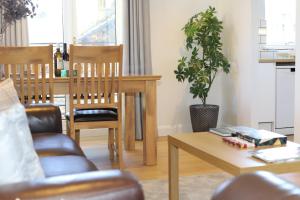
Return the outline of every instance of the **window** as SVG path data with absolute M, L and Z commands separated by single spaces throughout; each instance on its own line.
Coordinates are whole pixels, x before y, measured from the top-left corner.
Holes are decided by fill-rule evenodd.
M 86 0 L 76 0 L 76 14 L 77 20 L 76 27 L 76 36 L 78 43 L 115 43 L 116 39 L 115 29 L 115 0 L 88 0 L 88 4 Z
M 296 0 L 265 0 L 265 14 L 267 25 L 267 45 L 295 45 L 296 20 Z
M 29 40 L 30 44 L 36 44 L 59 43 L 65 42 L 69 43 L 94 44 L 116 44 L 116 0 L 71 0 L 53 0 L 49 1 L 41 0 L 35 0 L 38 5 L 37 14 L 34 18 L 28 20 L 29 25 Z
M 62 5 L 61 0 L 53 0 L 49 1 L 37 1 L 38 6 L 37 10 L 36 15 L 33 19 L 29 18 L 28 23 L 29 38 L 29 42 L 34 44 L 57 43 L 61 43 L 63 42 L 63 38 L 62 15 Z

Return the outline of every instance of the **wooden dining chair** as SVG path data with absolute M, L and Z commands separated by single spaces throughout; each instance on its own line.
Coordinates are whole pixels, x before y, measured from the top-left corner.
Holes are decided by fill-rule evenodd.
M 108 146 L 110 155 L 110 159 L 114 159 L 115 151 L 118 158 L 119 167 L 123 169 L 122 144 L 122 98 L 120 90 L 122 82 L 122 68 L 123 46 L 78 46 L 70 45 L 70 80 L 69 84 L 70 96 L 70 112 L 67 118 L 67 128 L 69 135 L 79 143 L 80 137 L 80 129 L 109 128 L 108 141 Z
M 47 46 L 23 47 L 0 47 L 0 64 L 4 69 L 4 76 L 0 78 L 0 79 L 4 79 L 11 78 L 13 81 L 16 89 L 18 93 L 19 98 L 22 104 L 43 103 L 50 102 L 48 103 L 53 103 L 54 99 L 53 92 L 53 61 L 52 57 L 53 53 L 53 45 Z

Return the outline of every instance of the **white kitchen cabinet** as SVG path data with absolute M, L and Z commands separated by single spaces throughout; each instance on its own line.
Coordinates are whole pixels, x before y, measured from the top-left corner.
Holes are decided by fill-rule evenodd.
M 255 73 L 255 86 L 253 91 L 255 104 L 254 105 L 254 110 L 252 119 L 254 123 L 251 125 L 256 128 L 264 129 L 286 135 L 294 133 L 294 115 L 295 81 L 295 71 L 294 73 L 295 66 L 278 66 L 274 63 L 260 63 L 258 68 L 256 68 Z
M 293 134 L 294 120 L 294 110 L 295 88 L 295 71 L 294 73 L 295 66 L 277 66 L 276 73 L 276 121 L 275 126 L 276 132 L 284 134 Z
M 254 124 L 252 124 L 253 127 L 261 129 L 265 129 L 270 131 L 274 131 L 275 125 L 275 89 L 276 69 L 275 64 L 271 63 L 260 63 L 256 70 L 255 81 L 255 86 L 253 90 L 254 97 L 253 98 L 255 102 L 254 107 L 254 111 L 253 116 Z

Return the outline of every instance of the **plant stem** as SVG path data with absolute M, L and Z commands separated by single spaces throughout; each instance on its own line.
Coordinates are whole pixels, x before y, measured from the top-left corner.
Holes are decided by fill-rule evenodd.
M 210 90 L 211 87 L 213 82 L 214 82 L 214 80 L 216 76 L 217 72 L 214 72 L 212 80 L 210 76 L 209 80 L 210 78 L 208 90 Z

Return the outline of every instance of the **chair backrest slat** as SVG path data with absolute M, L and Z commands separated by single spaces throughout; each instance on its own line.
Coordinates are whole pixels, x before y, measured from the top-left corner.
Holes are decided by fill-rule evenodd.
M 53 60 L 51 63 L 50 61 L 49 70 L 48 76 L 49 80 L 49 91 L 48 93 L 50 97 L 50 102 L 54 102 L 54 71 Z M 52 45 L 50 48 L 54 49 L 53 48 Z
M 32 103 L 32 90 L 34 93 L 34 102 L 39 104 L 40 100 L 44 103 L 47 102 L 49 96 L 49 102 L 53 103 L 54 99 L 53 92 L 54 92 L 53 81 L 54 74 L 53 65 L 53 61 L 52 57 L 53 53 L 53 45 L 47 46 L 23 47 L 0 47 L 0 65 L 4 65 L 5 78 L 12 78 L 18 93 L 21 103 L 26 104 Z
M 20 65 L 20 95 L 21 103 L 24 104 L 25 104 L 25 96 L 24 89 L 25 91 L 24 84 L 24 65 Z
M 84 103 L 87 104 L 88 102 L 88 65 L 87 63 L 83 63 L 83 67 L 84 73 L 83 78 L 84 76 L 84 87 L 83 91 L 84 99 Z
M 31 88 L 32 90 L 31 75 L 31 65 L 29 65 L 31 64 L 27 65 L 27 89 L 28 103 L 31 104 L 32 102 L 32 95 Z
M 39 66 L 36 64 L 34 64 L 34 70 L 35 74 L 34 81 L 34 95 L 35 103 L 39 103 Z
M 115 64 L 112 64 L 111 69 L 112 67 L 111 82 L 111 86 L 110 91 L 111 89 L 111 94 L 115 94 L 115 81 L 116 71 L 116 67 L 117 63 L 113 63 Z M 113 102 L 115 97 L 116 96 L 112 95 L 110 97 L 110 102 Z
M 39 65 L 41 66 L 42 76 L 42 103 L 46 103 L 46 76 L 45 65 Z
M 96 93 L 95 92 L 95 65 L 97 64 L 93 64 L 91 67 L 91 79 L 90 83 L 91 87 L 91 104 L 94 104 L 95 102 Z
M 102 74 L 102 68 L 101 64 L 97 63 L 96 65 L 97 69 L 97 75 L 98 79 L 97 84 L 97 91 L 98 103 L 102 102 L 101 101 L 102 92 L 101 90 Z
M 80 64 L 76 64 L 77 68 L 77 103 L 79 104 L 81 97 L 81 66 Z
M 109 102 L 108 99 L 108 87 L 109 71 L 109 63 L 105 63 L 104 66 L 105 70 L 103 71 L 105 72 L 104 75 L 105 79 L 104 84 L 104 103 L 108 103 Z

